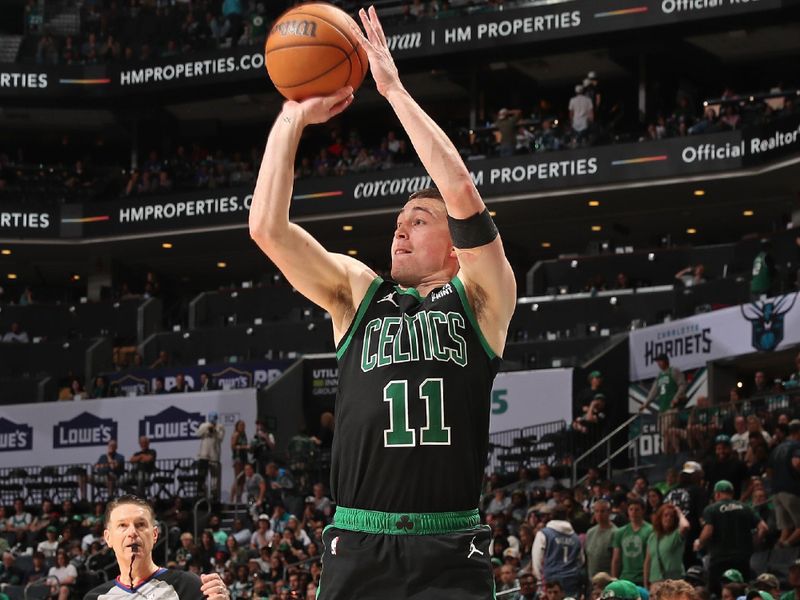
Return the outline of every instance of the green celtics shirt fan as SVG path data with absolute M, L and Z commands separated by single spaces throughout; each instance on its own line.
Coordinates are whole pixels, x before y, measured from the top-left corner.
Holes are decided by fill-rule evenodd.
M 331 487 L 340 506 L 390 512 L 440 512 L 473 510 L 480 495 L 480 484 L 488 450 L 489 402 L 491 387 L 500 362 L 483 338 L 458 277 L 422 299 L 414 288 L 404 289 L 378 276 L 371 285 L 350 328 L 338 347 L 339 389 L 336 404 L 337 434 L 334 438 Z M 406 476 L 413 473 L 414 486 Z

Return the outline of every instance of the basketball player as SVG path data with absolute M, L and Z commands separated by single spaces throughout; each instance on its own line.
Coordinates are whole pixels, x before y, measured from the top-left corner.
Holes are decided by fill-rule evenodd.
M 353 102 L 352 89 L 346 87 L 329 97 L 285 102 L 269 136 L 250 211 L 250 235 L 298 291 L 330 313 L 340 369 L 331 475 L 332 492 L 338 506 L 332 524 L 322 533 L 325 549 L 318 600 L 450 600 L 485 600 L 493 596 L 493 578 L 489 554 L 490 530 L 480 525 L 477 507 L 487 454 L 491 385 L 498 368 L 516 298 L 515 280 L 496 228 L 454 145 L 402 86 L 374 8 L 360 15 L 368 37 L 361 36 L 379 92 L 389 101 L 436 187 L 414 193 L 398 213 L 391 247 L 392 281 L 382 279 L 355 258 L 327 252 L 313 237 L 288 219 L 296 151 L 304 126 L 324 122 L 346 109 Z
M 85 600 L 231 600 L 228 591 L 219 575 L 215 573 L 198 576 L 190 572 L 171 570 L 157 566 L 152 559 L 152 551 L 160 533 L 155 523 L 153 509 L 147 501 L 132 495 L 124 495 L 110 501 L 106 507 L 104 538 L 107 544 L 115 553 L 120 572 L 116 580 L 101 584 L 84 596 Z

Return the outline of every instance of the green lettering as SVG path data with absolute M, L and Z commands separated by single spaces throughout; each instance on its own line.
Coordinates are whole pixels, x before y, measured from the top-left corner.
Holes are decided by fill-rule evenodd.
M 415 361 L 419 360 L 419 343 L 415 323 L 415 317 L 410 317 L 404 314 L 403 317 L 406 330 L 409 336 L 410 358 L 411 361 Z
M 420 445 L 450 445 L 450 427 L 444 426 L 444 403 L 443 378 L 428 378 L 421 384 L 419 389 L 420 397 L 426 401 L 427 417 L 427 421 L 426 426 L 422 428 Z
M 430 311 L 428 314 L 428 318 L 430 322 L 430 334 L 434 358 L 439 361 L 446 362 L 448 358 L 447 354 L 440 345 L 438 324 L 447 324 L 447 318 L 445 314 L 440 311 Z
M 390 365 L 392 363 L 391 350 L 387 347 L 391 345 L 394 338 L 390 331 L 390 327 L 393 325 L 398 325 L 401 321 L 401 317 L 384 317 L 380 331 L 380 334 L 378 344 L 378 366 L 381 367 Z
M 384 430 L 384 447 L 415 447 L 415 431 L 408 428 L 408 396 L 407 392 L 408 382 L 404 380 L 390 381 L 384 388 L 384 401 L 390 403 L 390 427 Z
M 456 329 L 459 328 L 463 331 L 466 328 L 464 318 L 460 313 L 454 312 L 447 313 L 448 319 L 448 331 L 452 340 L 456 343 L 456 348 L 448 348 L 448 352 L 452 361 L 462 367 L 467 366 L 467 345 L 465 339 L 460 335 Z
M 506 412 L 508 408 L 508 402 L 505 398 L 507 394 L 507 390 L 504 389 L 492 390 L 492 414 L 502 414 Z
M 363 372 L 367 372 L 375 368 L 377 362 L 375 353 L 370 353 L 371 337 L 373 333 L 379 331 L 381 327 L 381 319 L 377 318 L 371 321 L 366 325 L 362 350 L 361 368 Z

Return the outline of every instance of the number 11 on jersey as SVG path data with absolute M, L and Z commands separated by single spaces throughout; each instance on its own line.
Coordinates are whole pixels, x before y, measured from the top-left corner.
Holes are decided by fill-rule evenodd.
M 384 447 L 414 447 L 416 443 L 416 431 L 408 426 L 409 416 L 408 380 L 392 380 L 384 388 L 384 401 L 389 403 L 389 428 L 384 430 Z M 439 378 L 428 378 L 419 385 L 419 398 L 425 402 L 426 412 L 426 426 L 421 428 L 420 445 L 450 445 L 450 427 L 444 425 L 444 397 L 443 380 Z

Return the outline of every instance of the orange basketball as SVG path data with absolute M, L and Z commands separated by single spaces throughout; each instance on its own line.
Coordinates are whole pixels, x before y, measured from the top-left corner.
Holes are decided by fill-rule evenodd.
M 355 21 L 342 10 L 330 4 L 318 2 L 297 6 L 283 13 L 274 23 L 266 42 L 265 53 L 266 67 L 270 77 L 279 92 L 288 99 L 299 101 L 309 97 L 329 95 L 342 87 L 349 85 L 355 90 L 360 86 L 368 69 L 368 56 L 351 28 L 356 26 Z

